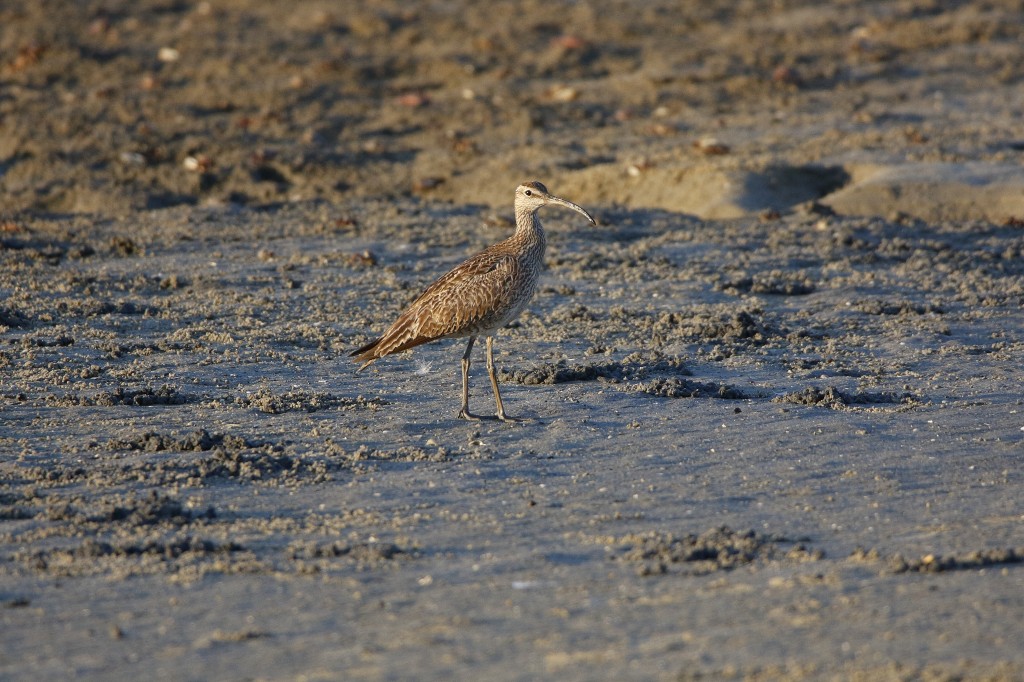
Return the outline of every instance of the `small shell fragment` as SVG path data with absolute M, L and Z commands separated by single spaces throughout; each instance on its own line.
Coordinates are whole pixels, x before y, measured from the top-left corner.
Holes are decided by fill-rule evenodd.
M 558 85 L 560 86 L 555 86 L 549 90 L 548 94 L 551 100 L 558 102 L 568 102 L 576 100 L 579 96 L 579 91 L 571 86 Z
M 398 96 L 395 101 L 400 105 L 405 107 L 414 108 L 425 106 L 431 101 L 427 95 L 422 93 L 411 92 Z
M 432 190 L 438 187 L 444 182 L 444 178 L 438 177 L 427 177 L 416 180 L 413 184 L 413 190 L 417 192 L 423 192 Z
M 165 46 L 160 48 L 157 56 L 159 61 L 167 63 L 175 62 L 180 59 L 180 52 L 174 48 Z
M 727 154 L 731 151 L 730 147 L 713 138 L 708 137 L 697 140 L 693 143 L 693 147 L 702 154 L 709 155 L 722 155 Z

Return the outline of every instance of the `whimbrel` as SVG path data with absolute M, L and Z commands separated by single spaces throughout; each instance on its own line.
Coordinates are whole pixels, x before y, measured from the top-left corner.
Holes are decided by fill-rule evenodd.
M 398 318 L 382 336 L 351 353 L 356 360 L 364 363 L 360 370 L 382 357 L 439 339 L 468 337 L 469 341 L 461 360 L 462 376 L 461 409 L 458 416 L 463 419 L 480 419 L 468 411 L 470 353 L 478 336 L 486 338 L 486 364 L 495 399 L 498 419 L 510 422 L 504 411 L 494 367 L 492 351 L 493 335 L 520 314 L 535 293 L 543 265 L 546 238 L 537 213 L 543 206 L 555 204 L 577 211 L 595 225 L 593 217 L 580 206 L 550 194 L 542 183 L 534 181 L 521 184 L 515 191 L 516 231 L 511 237 L 488 248 L 465 261 L 431 284 Z

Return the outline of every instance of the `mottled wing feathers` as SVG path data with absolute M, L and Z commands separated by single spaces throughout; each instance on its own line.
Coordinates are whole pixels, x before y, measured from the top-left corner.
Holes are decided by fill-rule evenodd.
M 468 259 L 439 278 L 424 290 L 411 305 L 413 305 L 445 295 L 439 292 L 461 290 L 467 287 L 478 286 L 486 282 L 489 274 L 514 264 L 514 258 L 507 254 L 497 253 L 495 248 L 491 247 Z
M 358 361 L 364 362 L 364 367 L 378 358 L 438 339 L 448 337 L 470 336 L 503 324 L 505 315 L 518 303 L 514 292 L 516 282 L 522 278 L 521 265 L 514 256 L 493 247 L 464 262 L 434 282 L 409 306 L 380 338 L 350 354 Z

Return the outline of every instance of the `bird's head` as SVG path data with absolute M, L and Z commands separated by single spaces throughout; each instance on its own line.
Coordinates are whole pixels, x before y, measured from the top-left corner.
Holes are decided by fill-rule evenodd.
M 596 224 L 595 220 L 586 210 L 574 203 L 550 194 L 545 186 L 537 180 L 520 184 L 516 189 L 515 202 L 516 213 L 524 212 L 531 215 L 544 206 L 553 204 L 560 205 L 580 213 L 592 224 Z

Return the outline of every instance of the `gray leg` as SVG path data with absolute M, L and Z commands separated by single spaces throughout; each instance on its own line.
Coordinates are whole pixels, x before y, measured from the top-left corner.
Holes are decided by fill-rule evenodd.
M 469 413 L 468 399 L 469 401 L 469 373 L 471 352 L 476 338 L 475 336 L 471 336 L 461 362 L 462 372 L 462 402 L 460 411 L 458 417 L 462 419 L 473 420 L 477 420 L 480 418 Z
M 494 394 L 496 405 L 498 419 L 504 421 L 517 421 L 514 419 L 506 416 L 504 410 L 494 367 L 492 348 L 492 337 L 488 336 L 486 339 L 486 361 L 488 373 Z

